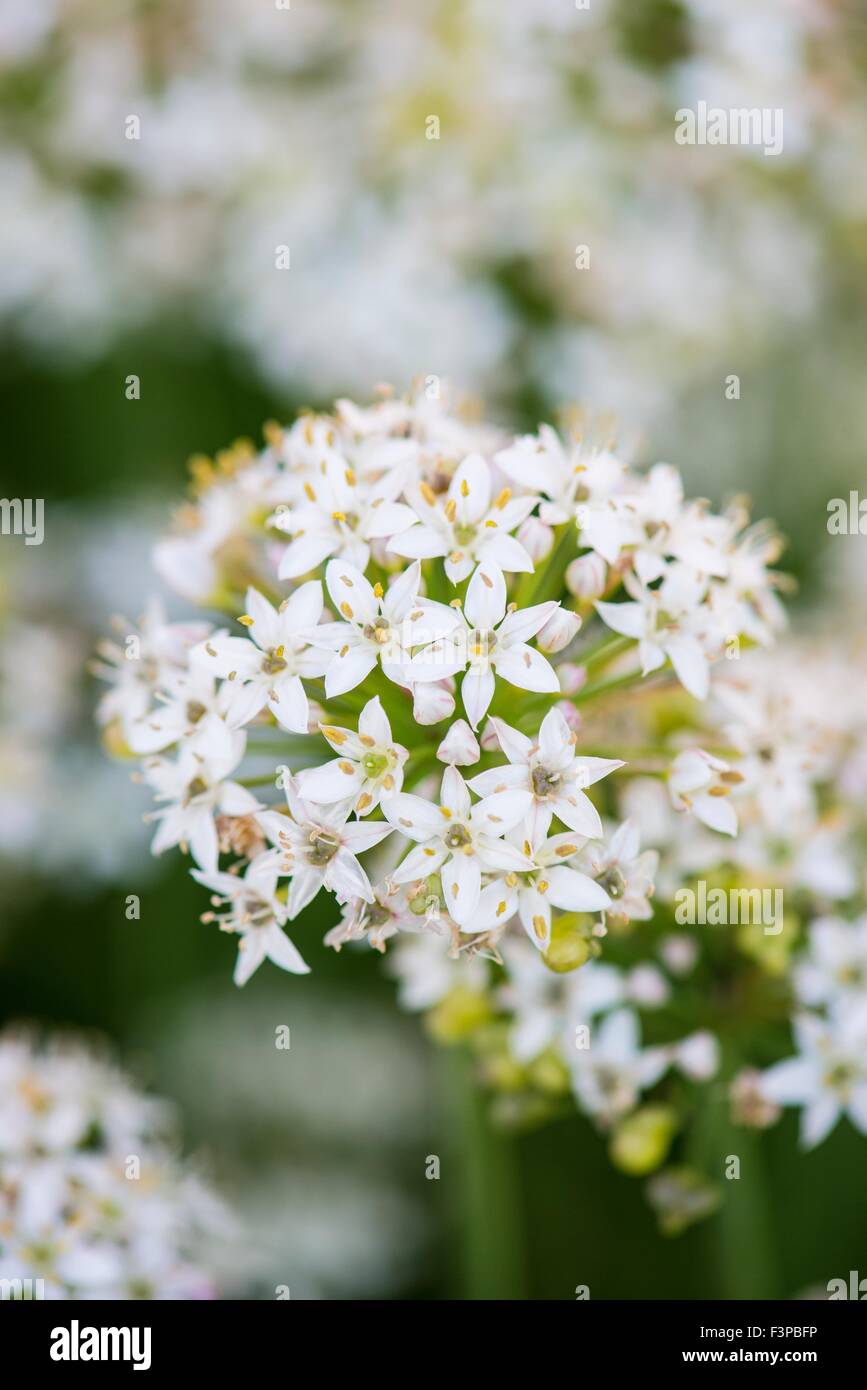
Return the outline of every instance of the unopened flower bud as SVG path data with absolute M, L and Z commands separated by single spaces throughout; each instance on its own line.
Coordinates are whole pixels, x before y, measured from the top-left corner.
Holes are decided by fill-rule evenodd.
M 636 967 L 628 973 L 627 982 L 629 998 L 641 1007 L 648 1008 L 660 1007 L 665 1004 L 670 996 L 670 987 L 661 971 L 649 963 L 645 963 Z
M 526 519 L 517 530 L 516 535 L 517 539 L 526 549 L 534 563 L 544 560 L 550 553 L 553 545 L 554 535 L 552 528 L 535 516 Z
M 565 700 L 558 703 L 555 707 L 563 716 L 570 730 L 575 733 L 579 732 L 582 727 L 583 722 L 582 717 L 578 709 L 569 700 Z
M 707 1081 L 715 1075 L 719 1066 L 719 1045 L 714 1035 L 707 1031 L 700 1031 L 689 1036 L 676 1045 L 674 1053 L 676 1064 L 687 1076 L 696 1081 Z
M 437 750 L 437 758 L 444 763 L 460 766 L 467 766 L 476 763 L 480 757 L 479 743 L 468 723 L 460 718 L 451 727 Z
M 695 965 L 699 954 L 698 944 L 691 938 L 683 935 L 669 935 L 660 942 L 659 953 L 668 970 L 672 973 L 679 976 L 688 975 Z
M 564 695 L 574 695 L 583 688 L 587 681 L 587 672 L 586 668 L 573 662 L 565 662 L 558 665 L 557 670 L 561 690 Z
M 581 618 L 571 610 L 559 607 L 548 620 L 536 636 L 536 644 L 539 649 L 548 654 L 559 652 L 569 645 L 581 627 Z
M 414 719 L 421 725 L 432 725 L 451 717 L 455 709 L 455 700 L 447 685 L 441 682 L 417 683 L 413 688 L 414 701 L 413 710 Z
M 566 571 L 565 579 L 567 587 L 574 596 L 583 600 L 592 600 L 600 597 L 605 589 L 607 581 L 607 564 L 596 552 L 589 552 L 570 563 Z

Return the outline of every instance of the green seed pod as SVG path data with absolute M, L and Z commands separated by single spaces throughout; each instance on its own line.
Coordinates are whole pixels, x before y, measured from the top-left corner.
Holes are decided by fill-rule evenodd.
M 625 1117 L 615 1129 L 609 1145 L 609 1154 L 614 1165 L 624 1172 L 633 1176 L 642 1176 L 658 1168 L 666 1158 L 677 1126 L 677 1114 L 671 1107 L 660 1105 L 647 1105 Z
M 555 973 L 568 973 L 583 966 L 590 956 L 590 941 L 591 919 L 584 914 L 565 914 L 553 920 L 550 944 L 543 954 L 543 959 L 547 967 Z

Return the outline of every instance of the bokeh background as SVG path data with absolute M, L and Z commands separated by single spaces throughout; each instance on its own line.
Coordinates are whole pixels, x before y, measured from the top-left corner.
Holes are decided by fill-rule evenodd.
M 0 1019 L 25 1019 L 107 1035 L 139 1077 L 179 1105 L 185 1137 L 238 1214 L 242 1233 L 220 1253 L 225 1296 L 268 1297 L 283 1283 L 299 1298 L 555 1297 L 589 1284 L 592 1297 L 787 1297 L 807 1294 L 867 1260 L 863 1151 L 846 1125 L 809 1157 L 796 1150 L 794 1116 L 740 1154 L 754 1172 L 715 1216 L 673 1240 L 660 1235 L 637 1183 L 609 1168 L 603 1142 L 579 1116 L 521 1135 L 494 1131 L 461 1052 L 435 1048 L 396 1006 L 393 986 L 372 956 L 326 952 L 312 912 L 303 947 L 314 974 L 301 981 L 262 970 L 241 993 L 230 984 L 232 942 L 198 923 L 201 899 L 178 857 L 149 858 L 141 794 L 98 747 L 87 659 L 113 613 L 135 618 L 157 585 L 148 549 L 184 490 L 186 461 L 311 406 L 434 373 L 512 428 L 530 428 L 571 402 L 608 417 L 631 456 L 677 464 L 691 492 L 717 501 L 743 490 L 789 537 L 785 566 L 798 579 L 792 622 L 864 582 L 863 538 L 828 538 L 827 500 L 867 486 L 867 22 L 861 5 L 818 0 L 550 0 L 505 6 L 494 0 L 291 0 L 0 0 L 0 389 L 3 496 L 46 498 L 45 544 L 0 537 Z M 784 151 L 675 144 L 675 110 L 697 103 L 783 109 Z M 125 919 L 126 895 L 141 896 L 141 921 Z M 278 1026 L 291 1027 L 291 1051 L 274 1048 Z M 427 1155 L 441 1157 L 441 1179 L 425 1179 Z

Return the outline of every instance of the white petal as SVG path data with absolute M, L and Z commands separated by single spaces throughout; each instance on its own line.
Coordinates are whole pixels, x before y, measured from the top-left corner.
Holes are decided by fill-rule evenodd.
M 310 969 L 306 964 L 295 946 L 278 925 L 272 923 L 263 934 L 266 938 L 265 947 L 267 957 L 275 964 L 281 968 L 293 974 L 304 974 L 309 973 Z
M 472 925 L 473 917 L 477 910 L 481 891 L 481 872 L 478 856 L 459 853 L 450 858 L 441 868 L 441 876 L 446 910 L 458 924 Z
M 519 898 L 519 913 L 522 924 L 530 940 L 538 950 L 546 950 L 550 943 L 551 929 L 551 910 L 546 895 L 540 894 L 534 886 L 529 885 L 521 890 Z
M 562 864 L 548 869 L 545 876 L 549 884 L 548 895 L 553 905 L 565 911 L 580 912 L 593 912 L 602 910 L 611 905 L 611 900 L 603 888 L 591 878 Z
M 431 841 L 414 847 L 391 875 L 393 881 L 400 884 L 412 882 L 417 879 L 424 878 L 438 870 L 447 855 L 446 849 L 437 841 Z
M 187 814 L 187 837 L 191 854 L 201 868 L 208 872 L 216 872 L 218 860 L 218 844 L 215 824 L 209 808 L 189 808 Z
M 490 722 L 496 733 L 500 746 L 511 764 L 527 764 L 533 747 L 532 740 L 497 717 L 493 717 Z
M 364 536 L 368 539 L 378 539 L 395 536 L 408 531 L 416 522 L 416 516 L 412 509 L 403 503 L 385 501 L 370 510 L 364 524 Z
M 191 661 L 212 675 L 225 679 L 234 671 L 240 681 L 247 679 L 261 671 L 262 653 L 248 638 L 234 637 L 218 632 L 196 647 L 191 655 Z
M 675 636 L 666 641 L 665 647 L 679 680 L 686 690 L 697 699 L 703 700 L 707 698 L 709 687 L 709 669 L 707 659 L 698 641 L 688 636 Z
M 373 821 L 353 821 L 344 826 L 342 833 L 343 840 L 349 850 L 354 854 L 362 853 L 378 844 L 392 833 L 394 827 L 389 823 Z
M 759 1084 L 759 1090 L 765 1099 L 781 1105 L 806 1104 L 817 1094 L 818 1082 L 817 1064 L 810 1058 L 797 1056 L 785 1060 L 773 1066 L 762 1074 Z
M 515 537 L 492 531 L 491 537 L 477 549 L 477 558 L 482 563 L 492 562 L 507 573 L 532 573 L 534 569 L 533 561 L 523 545 Z
M 374 623 L 378 615 L 379 607 L 371 585 L 364 575 L 353 565 L 341 560 L 331 560 L 326 568 L 326 586 L 335 609 L 347 620 L 360 624 Z
M 469 583 L 464 604 L 464 611 L 469 622 L 474 627 L 486 631 L 494 628 L 502 621 L 506 608 L 507 594 L 505 580 L 501 569 L 492 562 L 477 567 Z
M 278 573 L 280 579 L 294 579 L 317 569 L 327 557 L 333 553 L 339 543 L 334 532 L 306 532 L 290 542 L 280 562 Z
M 489 509 L 491 496 L 491 481 L 490 468 L 486 460 L 479 454 L 470 454 L 464 459 L 455 472 L 448 490 L 449 499 L 455 502 L 457 509 L 457 517 L 462 524 L 473 524 L 479 522 Z
M 528 771 L 526 765 L 514 765 L 509 764 L 487 770 L 469 779 L 468 785 L 479 797 L 487 797 L 497 792 L 509 789 L 525 789 L 529 788 Z
M 383 613 L 394 626 L 403 621 L 415 603 L 420 581 L 420 564 L 416 561 L 386 589 L 382 604 Z
M 279 616 L 280 622 L 281 641 L 288 646 L 301 635 L 319 623 L 323 607 L 323 598 L 321 582 L 317 580 L 311 580 L 301 586 L 292 593 Z
M 361 898 L 368 903 L 374 900 L 372 889 L 366 874 L 356 858 L 349 850 L 341 847 L 329 864 L 326 870 L 326 882 L 331 891 L 335 892 L 341 900 L 347 901 L 353 898 Z
M 498 630 L 498 639 L 510 645 L 528 640 L 543 628 L 557 611 L 560 605 L 554 600 L 522 609 L 518 609 L 506 616 Z
M 383 813 L 392 826 L 408 838 L 418 842 L 425 842 L 441 835 L 445 822 L 438 807 L 421 797 L 406 793 L 400 793 L 383 804 Z
M 693 799 L 692 808 L 697 818 L 710 828 L 724 834 L 733 836 L 737 834 L 738 827 L 737 816 L 731 801 L 725 797 L 715 797 L 702 793 Z
M 542 721 L 539 732 L 539 762 L 550 771 L 564 769 L 570 766 L 574 760 L 574 743 L 568 723 L 560 710 L 555 708 L 547 713 Z
M 336 697 L 355 688 L 367 677 L 377 664 L 376 652 L 370 647 L 365 645 L 348 648 L 336 654 L 328 666 L 325 677 L 326 694 L 330 698 Z
M 242 987 L 262 963 L 265 957 L 265 933 L 261 931 L 251 931 L 243 936 L 239 942 L 237 955 L 233 977 L 234 982 L 238 987 Z
M 802 1146 L 807 1149 L 812 1149 L 822 1142 L 836 1125 L 840 1115 L 840 1106 L 833 1095 L 823 1095 L 814 1100 L 802 1113 L 800 1138 Z
M 499 652 L 495 649 L 493 659 L 497 675 L 502 677 L 511 684 L 522 689 L 543 693 L 559 692 L 559 683 L 555 670 L 543 655 L 523 643 L 519 643 Z
M 227 682 L 228 690 L 224 703 L 226 722 L 231 729 L 241 728 L 254 719 L 265 705 L 268 699 L 268 687 L 257 678 L 245 683 L 238 681 Z
M 417 524 L 391 539 L 388 548 L 391 553 L 410 559 L 422 559 L 439 557 L 447 554 L 449 543 L 447 535 L 432 526 Z
M 461 687 L 461 694 L 466 715 L 472 728 L 476 729 L 489 708 L 495 691 L 495 677 L 493 671 L 489 669 L 478 671 L 472 669 L 464 676 Z
M 373 739 L 375 745 L 381 748 L 390 747 L 392 739 L 390 724 L 378 696 L 372 698 L 364 707 L 359 715 L 358 724 L 359 734 L 367 738 Z
M 296 918 L 305 907 L 315 898 L 323 884 L 323 878 L 321 873 L 307 865 L 300 865 L 290 880 L 287 901 L 287 914 L 290 920 Z
M 309 719 L 309 703 L 302 683 L 298 675 L 281 679 L 274 691 L 274 695 L 268 701 L 269 707 L 281 727 L 288 731 L 307 734 Z
M 548 803 L 562 822 L 577 833 L 591 839 L 600 838 L 602 834 L 602 826 L 598 811 L 588 797 L 582 791 L 574 790 L 563 795 L 551 798 Z
M 607 626 L 617 633 L 637 639 L 643 637 L 647 627 L 646 610 L 641 604 L 628 602 L 615 604 L 601 601 L 595 604 L 595 608 Z
M 448 810 L 453 818 L 462 821 L 466 820 L 470 817 L 471 803 L 470 793 L 462 776 L 453 765 L 445 769 L 442 777 L 440 798 L 442 807 Z
M 515 915 L 518 900 L 516 890 L 508 887 L 503 879 L 496 879 L 481 891 L 478 905 L 472 923 L 464 929 L 468 932 L 484 932 L 506 924 Z
M 500 836 L 507 833 L 521 822 L 528 812 L 534 800 L 533 793 L 528 789 L 512 789 L 496 792 L 487 796 L 473 808 L 472 821 L 488 834 Z
M 248 628 L 250 635 L 259 647 L 264 650 L 279 646 L 281 641 L 280 625 L 277 611 L 257 589 L 250 587 L 246 591 L 245 602 L 247 615 L 253 618 L 253 623 Z
M 338 758 L 316 768 L 303 769 L 298 775 L 299 788 L 304 798 L 318 804 L 332 804 L 359 793 L 364 781 L 364 773 L 356 764 L 344 758 Z

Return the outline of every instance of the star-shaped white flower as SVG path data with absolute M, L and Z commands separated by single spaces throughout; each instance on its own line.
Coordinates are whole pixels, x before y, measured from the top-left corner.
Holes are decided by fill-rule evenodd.
M 403 793 L 388 800 L 381 808 L 393 827 L 417 844 L 390 877 L 397 883 L 406 883 L 440 871 L 447 913 L 462 927 L 471 927 L 481 899 L 483 873 L 518 872 L 532 869 L 532 863 L 519 849 L 503 840 L 503 836 L 523 819 L 531 802 L 528 792 L 504 791 L 472 805 L 469 790 L 457 769 L 450 765 L 443 774 L 439 805 L 418 796 Z
M 521 610 L 513 607 L 507 614 L 507 596 L 505 579 L 501 568 L 490 561 L 479 565 L 470 581 L 458 626 L 449 634 L 433 642 L 414 657 L 409 670 L 411 680 L 435 680 L 464 671 L 461 692 L 467 718 L 474 730 L 487 712 L 494 694 L 496 674 L 517 688 L 550 694 L 560 690 L 556 671 L 541 653 L 526 644 L 544 626 L 559 605 L 553 600 Z
M 801 1141 L 804 1148 L 815 1148 L 829 1134 L 844 1112 L 861 1134 L 867 1134 L 867 1010 L 862 1006 L 842 1012 L 828 1021 L 806 1012 L 793 1021 L 798 1054 L 777 1064 L 764 1073 L 758 1086 L 762 1097 L 776 1104 L 802 1106 Z
M 573 1089 L 579 1104 L 584 1111 L 606 1123 L 612 1122 L 635 1107 L 643 1090 L 654 1084 L 666 1071 L 671 1059 L 665 1048 L 641 1048 L 638 1018 L 630 1009 L 618 1009 L 593 1026 L 589 1048 L 575 1048 L 571 1055 Z
M 225 906 L 228 910 L 219 914 L 205 914 L 204 921 L 218 920 L 222 929 L 241 935 L 234 975 L 235 984 L 242 987 L 265 959 L 294 974 L 306 974 L 310 971 L 295 946 L 282 930 L 288 915 L 287 904 L 277 895 L 278 870 L 271 852 L 265 852 L 252 860 L 243 876 L 224 872 L 191 871 L 193 878 L 213 891 L 217 898 L 215 906 Z
M 329 807 L 314 805 L 302 799 L 295 779 L 288 777 L 284 784 L 289 816 L 274 810 L 260 811 L 257 819 L 271 842 L 281 853 L 275 856 L 280 873 L 291 875 L 286 914 L 291 921 L 312 901 L 323 886 L 343 903 L 355 897 L 373 903 L 374 897 L 369 880 L 357 856 L 379 843 L 392 832 L 393 826 L 385 822 L 347 821 L 353 806 L 350 799 Z
M 344 621 L 320 624 L 312 638 L 316 645 L 333 653 L 324 673 L 327 697 L 340 696 L 360 684 L 380 662 L 385 675 L 397 684 L 408 686 L 415 680 L 437 680 L 445 673 L 434 671 L 427 675 L 408 675 L 413 648 L 430 643 L 455 629 L 461 619 L 453 608 L 418 597 L 421 574 L 419 562 L 415 562 L 385 592 L 379 584 L 373 587 L 359 569 L 343 561 L 331 560 L 326 568 L 326 585 L 334 607 Z
M 525 547 L 511 533 L 527 518 L 539 499 L 534 496 L 513 497 L 511 489 L 505 488 L 492 500 L 491 467 L 480 454 L 470 454 L 457 468 L 445 495 L 438 497 L 426 482 L 407 489 L 407 495 L 417 516 L 417 523 L 392 540 L 388 548 L 393 553 L 409 558 L 445 557 L 444 568 L 450 580 L 456 584 L 467 578 L 478 562 L 491 561 L 507 572 L 533 572 L 533 562 Z
M 829 917 L 816 920 L 809 927 L 809 952 L 795 968 L 795 983 L 798 996 L 806 1005 L 834 1007 L 841 1003 L 857 1003 L 867 989 L 867 915 L 852 922 Z
M 683 687 L 698 700 L 705 700 L 709 687 L 709 658 L 723 645 L 724 635 L 713 613 L 703 603 L 707 590 L 707 579 L 696 576 L 684 567 L 670 567 L 659 590 L 645 589 L 628 574 L 623 580 L 632 601 L 616 603 L 598 601 L 594 607 L 611 630 L 638 641 L 642 673 L 646 675 L 662 667 L 668 658 Z
M 333 462 L 324 465 L 318 476 L 309 477 L 303 484 L 305 501 L 288 512 L 275 516 L 274 523 L 278 529 L 288 530 L 293 537 L 282 558 L 279 569 L 279 578 L 297 578 L 313 570 L 331 556 L 340 557 L 364 571 L 370 558 L 370 541 L 390 538 L 408 530 L 417 521 L 413 509 L 397 500 L 413 470 L 405 466 L 390 469 L 373 486 L 359 479 L 351 466 Z
M 378 697 L 374 697 L 360 712 L 357 732 L 337 726 L 320 724 L 321 733 L 340 756 L 318 767 L 306 769 L 297 775 L 300 794 L 307 800 L 319 804 L 331 804 L 351 798 L 353 810 L 360 816 L 369 814 L 383 801 L 401 790 L 403 779 L 403 766 L 408 756 L 407 748 L 393 742 L 390 724 Z
M 230 750 L 234 733 L 224 718 L 232 691 L 224 684 L 219 684 L 213 675 L 197 667 L 190 667 L 167 675 L 155 697 L 157 702 L 151 710 L 131 724 L 128 733 L 129 746 L 134 752 L 144 755 L 156 753 L 182 741 L 192 740 L 203 754 L 227 754 Z
M 551 908 L 555 907 L 565 912 L 593 913 L 603 911 L 612 904 L 604 887 L 573 866 L 575 858 L 585 841 L 571 833 L 559 834 L 547 839 L 544 831 L 537 829 L 535 839 L 524 838 L 515 830 L 510 837 L 533 861 L 533 870 L 520 876 L 517 888 L 517 908 L 521 922 L 531 942 L 542 952 L 550 946 L 552 919 Z
M 577 738 L 559 709 L 549 710 L 541 724 L 537 739 L 533 740 L 495 717 L 490 721 L 509 764 L 478 773 L 468 784 L 478 795 L 488 796 L 507 787 L 528 790 L 532 798 L 527 819 L 527 833 L 532 843 L 544 839 L 555 815 L 573 832 L 589 839 L 602 837 L 602 824 L 598 812 L 584 789 L 624 765 L 622 760 L 577 756 L 575 750 Z
M 294 732 L 307 733 L 310 705 L 301 679 L 323 676 L 329 661 L 319 648 L 311 645 L 312 636 L 322 612 L 323 602 L 321 584 L 312 580 L 297 589 L 279 609 L 275 609 L 255 588 L 248 588 L 246 596 L 247 613 L 240 620 L 248 629 L 250 638 L 231 637 L 227 632 L 218 633 L 199 645 L 192 654 L 191 660 L 207 672 L 225 679 L 232 688 L 226 704 L 226 721 L 234 728 L 248 724 L 266 705 L 282 728 Z
M 589 843 L 583 848 L 578 862 L 580 867 L 587 870 L 605 889 L 611 899 L 608 914 L 622 921 L 647 920 L 654 916 L 650 901 L 654 888 L 654 878 L 659 862 L 659 853 L 654 850 L 640 851 L 640 832 L 637 823 L 628 818 L 616 830 L 607 845 L 597 841 Z
M 167 803 L 148 817 L 160 821 L 152 843 L 154 855 L 176 845 L 189 850 L 199 866 L 207 872 L 216 871 L 218 861 L 218 839 L 215 822 L 215 815 L 244 816 L 259 809 L 260 804 L 248 790 L 229 778 L 245 752 L 246 736 L 239 731 L 233 737 L 231 750 L 224 755 L 207 757 L 192 744 L 183 744 L 176 759 L 155 758 L 144 765 L 144 780 L 156 791 L 156 800 Z

